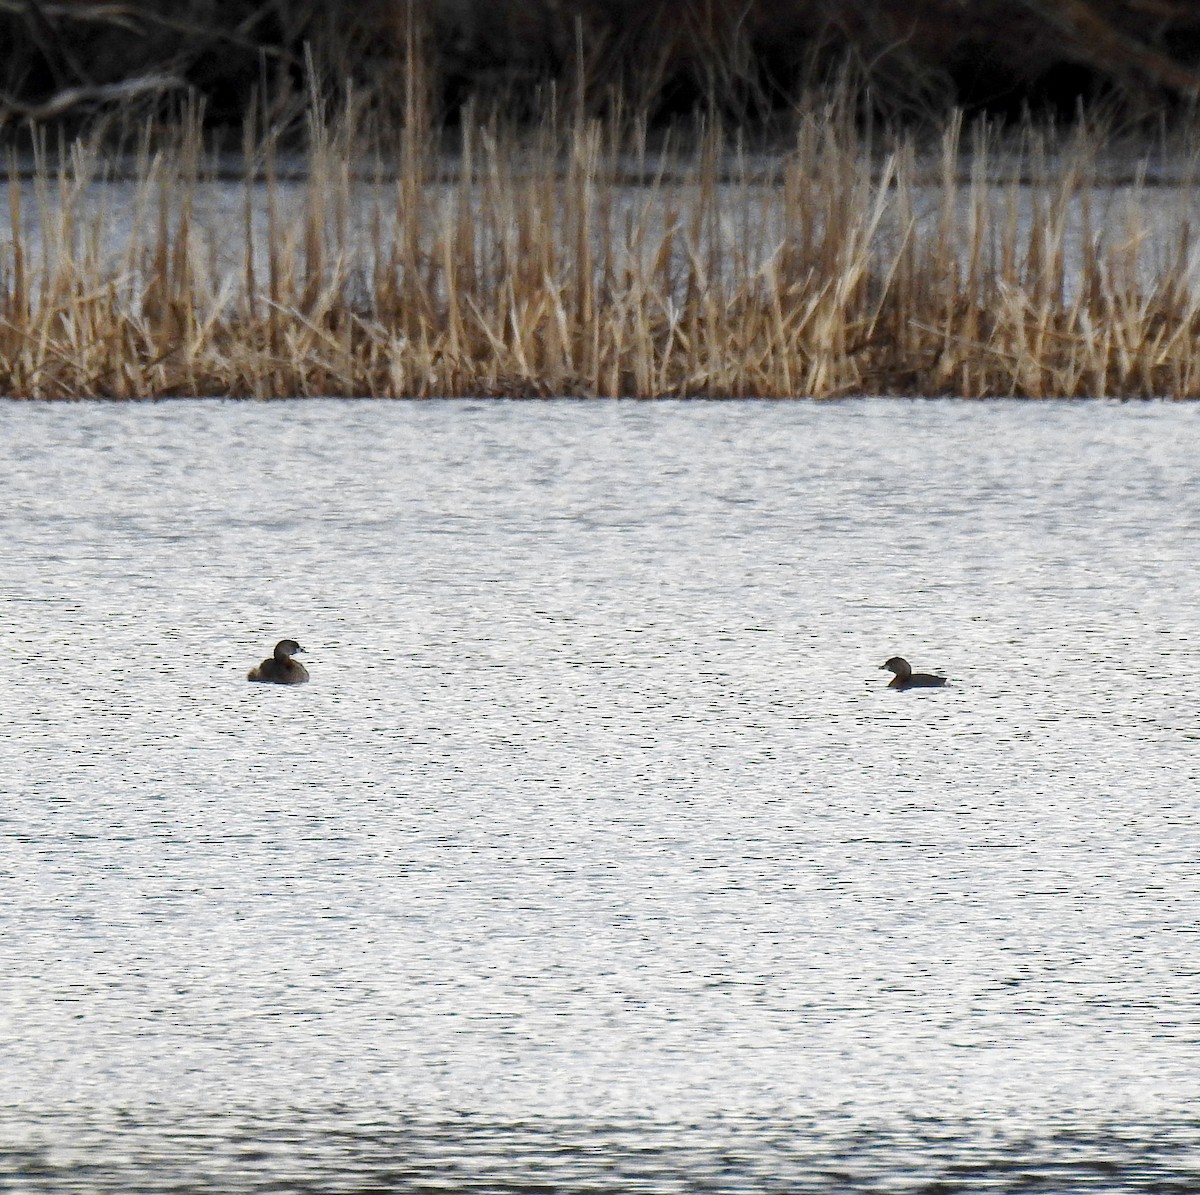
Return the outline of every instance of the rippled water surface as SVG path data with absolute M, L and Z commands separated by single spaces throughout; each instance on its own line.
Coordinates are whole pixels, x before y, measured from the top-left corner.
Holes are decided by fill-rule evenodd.
M 0 406 L 0 916 L 0 1188 L 17 1192 L 1194 1191 L 1200 1182 L 1200 618 L 1197 406 L 853 402 L 842 404 L 209 403 Z M 244 672 L 285 634 L 305 643 L 312 683 L 295 688 L 247 685 Z M 893 653 L 952 677 L 946 690 L 893 693 L 877 665 Z

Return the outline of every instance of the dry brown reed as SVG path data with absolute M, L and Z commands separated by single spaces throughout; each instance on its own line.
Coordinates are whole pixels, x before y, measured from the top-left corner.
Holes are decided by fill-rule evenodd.
M 1176 164 L 1171 187 L 1148 188 L 1142 172 L 1118 186 L 1102 180 L 1106 141 L 1087 127 L 1059 136 L 1027 129 L 1013 144 L 954 119 L 933 148 L 918 149 L 911 137 L 866 134 L 834 104 L 802 110 L 788 152 L 751 154 L 710 128 L 651 151 L 636 122 L 622 134 L 582 118 L 550 119 L 533 134 L 467 120 L 453 149 L 415 124 L 386 156 L 352 117 L 327 123 L 315 105 L 307 151 L 298 168 L 278 156 L 271 139 L 247 134 L 239 183 L 205 150 L 196 124 L 166 150 L 139 152 L 131 184 L 111 182 L 112 162 L 85 139 L 56 156 L 41 149 L 29 170 L 9 155 L 8 230 L 0 242 L 0 393 L 27 398 L 227 396 L 834 396 L 876 394 L 1049 397 L 1054 396 L 1200 396 L 1200 305 L 1189 216 L 1197 195 L 1191 164 Z

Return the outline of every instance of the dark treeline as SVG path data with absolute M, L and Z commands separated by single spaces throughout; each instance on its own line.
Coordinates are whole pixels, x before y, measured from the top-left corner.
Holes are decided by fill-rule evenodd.
M 787 107 L 800 91 L 835 70 L 851 72 L 873 104 L 901 116 L 943 111 L 952 105 L 1004 115 L 1030 110 L 1071 114 L 1080 103 L 1117 103 L 1143 115 L 1190 98 L 1200 86 L 1200 4 L 1195 0 L 731 0 L 100 0 L 0 0 L 0 121 L 82 119 L 108 107 L 167 113 L 183 99 L 202 99 L 209 123 L 238 123 L 254 96 L 303 95 L 314 75 L 328 95 L 352 87 L 380 108 L 398 110 L 412 94 L 414 48 L 419 54 L 422 95 L 449 120 L 471 99 L 534 106 L 552 79 L 596 111 L 618 96 L 653 116 L 666 117 L 712 101 L 731 114 L 762 118 Z

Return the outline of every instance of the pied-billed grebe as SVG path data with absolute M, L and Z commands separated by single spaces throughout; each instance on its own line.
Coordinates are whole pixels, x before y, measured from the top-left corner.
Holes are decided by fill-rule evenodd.
M 901 690 L 913 687 L 939 687 L 946 684 L 946 678 L 938 675 L 923 673 L 914 673 L 906 660 L 900 657 L 892 657 L 879 667 L 890 671 L 895 675 L 887 687 Z
M 285 639 L 276 644 L 272 657 L 266 659 L 250 670 L 247 677 L 248 681 L 282 684 L 299 684 L 309 680 L 309 674 L 303 665 L 291 658 L 304 650 L 295 640 Z

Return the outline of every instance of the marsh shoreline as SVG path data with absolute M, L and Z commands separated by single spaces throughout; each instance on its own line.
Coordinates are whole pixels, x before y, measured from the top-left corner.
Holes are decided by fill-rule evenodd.
M 950 119 L 936 143 L 901 129 L 867 133 L 845 114 L 818 106 L 800 113 L 787 150 L 748 152 L 718 129 L 702 128 L 673 145 L 653 142 L 643 124 L 617 130 L 583 118 L 532 132 L 487 123 L 461 129 L 454 153 L 439 130 L 373 145 L 351 118 L 314 125 L 306 153 L 284 153 L 272 139 L 247 144 L 240 160 L 212 150 L 199 126 L 185 127 L 166 145 L 112 158 L 95 139 L 24 161 L 10 154 L 0 246 L 0 394 L 18 398 L 305 397 L 835 397 L 867 394 L 980 397 L 1200 397 L 1200 267 L 1193 244 L 1198 162 L 1182 137 L 1138 156 L 1100 127 L 1004 129 Z

